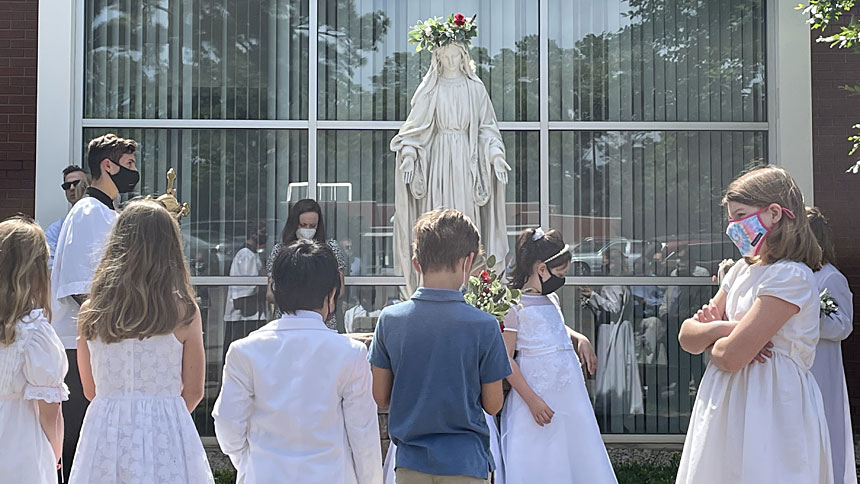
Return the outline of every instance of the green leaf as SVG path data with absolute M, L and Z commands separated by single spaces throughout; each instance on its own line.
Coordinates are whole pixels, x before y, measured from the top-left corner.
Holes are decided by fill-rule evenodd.
M 487 260 L 487 266 L 491 268 L 495 266 L 496 264 L 496 259 L 495 255 L 490 255 Z

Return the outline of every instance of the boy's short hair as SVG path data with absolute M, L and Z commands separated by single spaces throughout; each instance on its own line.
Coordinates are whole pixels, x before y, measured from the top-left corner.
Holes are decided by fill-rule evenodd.
M 459 211 L 451 209 L 438 209 L 426 213 L 419 217 L 413 228 L 413 252 L 423 272 L 463 269 L 456 266 L 458 262 L 473 253 L 478 254 L 480 250 L 479 235 L 478 230 L 469 218 Z
M 294 314 L 300 310 L 316 310 L 322 308 L 332 291 L 340 288 L 340 279 L 336 256 L 327 244 L 314 241 L 300 240 L 281 250 L 273 265 L 272 276 L 272 291 L 279 309 L 286 314 Z
M 93 139 L 88 143 L 87 160 L 88 166 L 93 179 L 99 179 L 101 175 L 101 162 L 106 158 L 110 159 L 118 164 L 120 159 L 124 154 L 133 154 L 137 149 L 137 143 L 133 140 L 120 138 L 113 134 L 106 134 Z

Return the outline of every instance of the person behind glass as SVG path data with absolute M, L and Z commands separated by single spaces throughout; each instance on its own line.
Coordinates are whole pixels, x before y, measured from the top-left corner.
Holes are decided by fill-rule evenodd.
M 103 257 L 96 271 L 90 298 L 81 306 L 77 357 L 84 394 L 91 402 L 86 413 L 70 477 L 69 484 L 172 483 L 179 482 L 191 484 L 214 482 L 203 447 L 190 414 L 203 397 L 205 364 L 201 319 L 183 252 L 179 226 L 171 214 L 158 202 L 149 200 L 129 201 L 113 228 Z
M 81 198 L 78 194 L 77 187 L 79 183 L 87 178 L 87 175 L 82 168 L 76 165 L 69 165 L 63 171 L 63 182 L 61 186 L 67 201 L 72 207 Z M 49 225 L 45 230 L 45 235 L 50 251 L 49 269 L 53 264 L 56 248 L 60 232 L 66 216 L 64 216 Z
M 132 192 L 139 181 L 135 154 L 138 144 L 133 140 L 120 138 L 113 134 L 107 134 L 90 140 L 87 151 L 87 163 L 93 182 L 86 190 L 86 195 L 73 206 L 62 225 L 51 275 L 53 325 L 66 349 L 70 367 L 66 379 L 70 391 L 69 400 L 63 403 L 66 436 L 63 446 L 63 475 L 66 480 L 70 472 L 80 430 L 88 402 L 83 393 L 78 370 L 76 353 L 77 319 L 81 304 L 87 299 L 95 271 L 107 242 L 109 233 L 117 218 L 114 201 L 118 194 Z
M 835 300 L 838 307 L 837 311 L 828 315 L 819 315 L 820 338 L 816 347 L 815 359 L 811 371 L 821 390 L 830 437 L 834 475 L 834 484 L 857 483 L 849 401 L 842 357 L 841 344 L 852 332 L 854 311 L 852 294 L 845 276 L 835 267 L 836 255 L 832 234 L 827 219 L 818 208 L 806 207 L 806 214 L 813 232 L 822 250 L 822 268 L 814 273 L 819 293 L 827 289 Z
M 726 232 L 744 257 L 730 269 L 715 297 L 681 325 L 679 341 L 684 350 L 695 355 L 710 351 L 709 364 L 702 379 L 690 418 L 676 482 L 695 484 L 782 482 L 827 484 L 834 481 L 829 437 L 820 389 L 811 372 L 820 332 L 818 289 L 813 271 L 821 268 L 822 253 L 804 213 L 803 195 L 791 175 L 781 167 L 769 166 L 743 174 L 730 184 L 723 199 L 730 219 Z
M 323 323 L 334 310 L 340 287 L 340 277 L 335 256 L 327 244 L 308 240 L 301 240 L 283 248 L 274 262 L 271 289 L 283 316 L 235 343 L 229 349 L 224 367 L 222 388 L 212 413 L 218 442 L 237 470 L 239 483 L 302 483 L 382 484 L 382 465 L 377 410 L 372 395 L 371 373 L 365 346 L 361 343 L 328 330 Z
M 597 369 L 595 389 L 595 411 L 604 418 L 604 431 L 618 432 L 635 430 L 632 416 L 644 413 L 642 387 L 639 373 L 633 333 L 633 300 L 631 291 L 627 286 L 617 285 L 603 285 L 596 291 L 588 287 L 579 289 L 584 299 L 584 305 L 593 311 L 598 324 L 597 335 L 597 360 L 603 363 Z M 610 248 L 603 252 L 603 273 L 615 276 L 629 275 L 627 259 L 623 253 L 616 249 Z
M 520 304 L 511 308 L 505 319 L 503 334 L 513 374 L 507 378 L 514 390 L 508 394 L 501 420 L 502 435 L 501 444 L 505 481 L 510 483 L 543 482 L 597 484 L 617 482 L 597 424 L 581 368 L 585 367 L 590 374 L 594 374 L 598 362 L 591 344 L 585 336 L 570 329 L 564 322 L 557 292 L 564 284 L 564 277 L 571 265 L 570 249 L 556 229 L 545 232 L 540 228 L 523 230 L 516 243 L 516 259 L 510 286 L 523 291 Z
M 419 217 L 413 228 L 413 269 L 422 275 L 423 284 L 408 301 L 385 308 L 380 315 L 371 345 L 370 357 L 373 373 L 373 394 L 379 407 L 389 407 L 389 433 L 396 450 L 394 466 L 397 484 L 438 483 L 487 483 L 495 466 L 490 447 L 490 431 L 484 411 L 491 415 L 498 413 L 503 405 L 502 380 L 512 373 L 498 321 L 492 316 L 466 303 L 461 290 L 467 285 L 473 262 L 480 249 L 478 231 L 470 219 L 457 210 L 434 210 Z
M 661 320 L 657 317 L 659 309 L 664 299 L 665 287 L 654 285 L 632 285 L 631 292 L 634 302 L 634 326 L 639 322 L 636 334 L 638 361 L 644 364 L 666 364 L 666 349 L 665 332 Z M 650 244 L 636 263 L 638 274 L 650 277 L 655 277 L 659 274 L 665 275 L 662 247 L 660 243 L 656 241 Z
M 249 286 L 229 286 L 224 316 L 225 327 L 224 332 L 223 353 L 225 357 L 231 343 L 246 336 L 263 325 L 267 318 L 265 289 L 254 285 Z M 261 220 L 249 220 L 246 225 L 246 241 L 233 258 L 230 269 L 229 276 L 259 276 L 263 274 L 263 264 L 260 252 L 265 246 L 267 231 L 265 222 Z
M 63 345 L 50 323 L 51 315 L 51 302 L 48 269 L 48 250 L 44 233 L 33 221 L 17 217 L 0 222 L 0 290 L 2 301 L 0 305 L 0 476 L 3 483 L 52 484 L 57 482 L 57 464 L 61 455 L 63 443 L 63 421 L 60 401 L 66 400 L 68 393 L 62 382 L 69 367 Z
M 271 280 L 273 262 L 277 257 L 282 248 L 288 246 L 298 240 L 312 240 L 329 245 L 336 257 L 341 281 L 341 289 L 340 294 L 344 294 L 344 275 L 346 268 L 346 261 L 336 241 L 327 237 L 326 225 L 323 218 L 321 206 L 313 199 L 304 199 L 297 202 L 290 210 L 288 217 L 281 234 L 281 241 L 273 246 L 266 265 L 267 272 Z M 329 329 L 337 330 L 336 313 L 332 312 L 326 321 L 326 325 Z M 281 314 L 276 310 L 276 318 Z

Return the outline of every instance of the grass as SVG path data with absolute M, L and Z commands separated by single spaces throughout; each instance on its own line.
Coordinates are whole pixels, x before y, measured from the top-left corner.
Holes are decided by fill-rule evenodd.
M 234 484 L 236 481 L 236 473 L 233 469 L 225 470 L 221 469 L 217 469 L 213 471 L 215 483 L 218 484 Z

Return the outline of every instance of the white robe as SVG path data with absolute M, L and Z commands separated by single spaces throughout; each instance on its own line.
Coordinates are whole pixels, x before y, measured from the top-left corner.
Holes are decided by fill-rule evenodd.
M 478 228 L 485 253 L 496 257 L 495 271 L 503 272 L 508 251 L 508 245 L 505 209 L 505 185 L 496 178 L 493 162 L 498 158 L 504 159 L 505 153 L 494 110 L 484 85 L 468 66 L 464 67 L 462 77 L 451 79 L 439 77 L 435 52 L 433 63 L 412 98 L 412 109 L 407 119 L 390 143 L 390 149 L 396 152 L 394 247 L 396 265 L 406 278 L 407 291 L 410 295 L 418 287 L 418 276 L 411 268 L 411 255 L 412 227 L 419 216 L 425 212 L 439 208 L 457 209 L 468 216 Z M 406 186 L 400 167 L 405 152 L 415 156 L 414 180 Z
M 52 324 L 66 349 L 76 349 L 77 319 L 80 306 L 71 296 L 77 294 L 89 294 L 92 281 L 97 267 L 105 250 L 109 234 L 119 215 L 94 197 L 85 197 L 75 204 L 63 222 L 58 240 L 51 278 L 53 305 Z
M 853 297 L 846 278 L 832 265 L 828 264 L 815 274 L 819 293 L 826 288 L 833 296 L 838 306 L 838 312 L 820 318 L 820 338 L 817 346 L 815 359 L 811 371 L 817 382 L 821 391 L 830 437 L 834 474 L 834 483 L 839 484 L 848 483 L 853 484 L 857 483 L 849 401 L 842 358 L 841 342 L 849 336 L 853 329 Z

